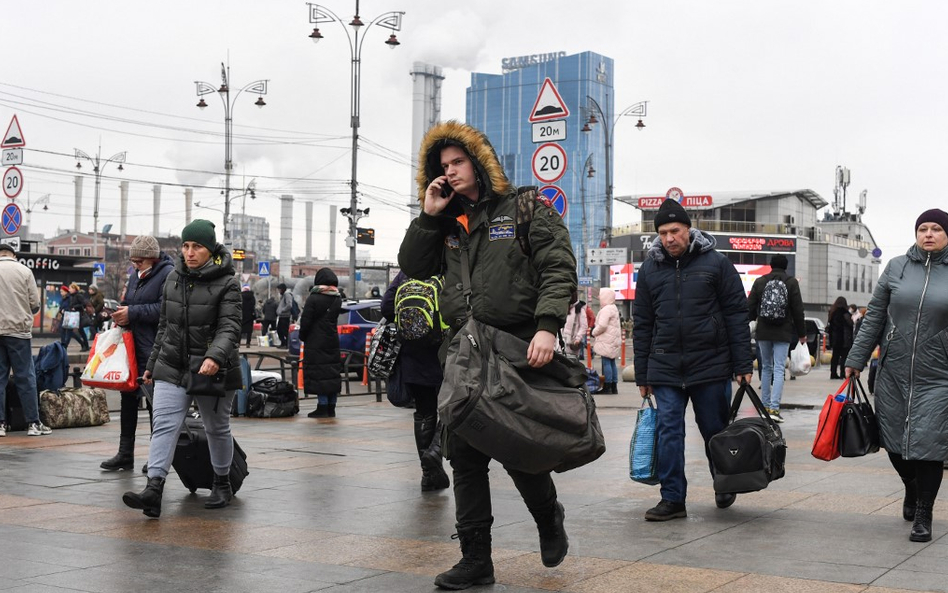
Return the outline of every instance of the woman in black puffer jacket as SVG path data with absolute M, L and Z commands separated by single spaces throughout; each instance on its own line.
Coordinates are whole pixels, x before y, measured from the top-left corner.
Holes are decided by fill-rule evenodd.
M 322 268 L 315 274 L 314 285 L 304 305 L 301 316 L 299 334 L 305 347 L 303 362 L 304 393 L 318 396 L 317 408 L 307 416 L 311 417 L 335 417 L 336 400 L 341 390 L 341 375 L 342 369 L 337 322 L 341 306 L 341 299 L 336 275 L 328 268 Z
M 182 230 L 182 253 L 165 282 L 157 336 L 143 376 L 146 383 L 154 382 L 154 424 L 148 463 L 148 484 L 141 493 L 127 492 L 122 499 L 128 507 L 144 510 L 146 517 L 160 516 L 162 494 L 166 476 L 170 468 L 179 434 L 192 400 L 198 405 L 207 435 L 211 461 L 215 474 L 211 495 L 205 502 L 205 508 L 220 508 L 229 504 L 232 496 L 229 474 L 233 456 L 233 445 L 229 417 L 234 391 L 242 385 L 238 351 L 241 322 L 241 298 L 231 255 L 223 245 L 217 243 L 213 222 L 196 219 Z M 203 375 L 224 374 L 225 397 L 221 398 L 210 396 L 191 396 L 186 389 L 191 369 Z

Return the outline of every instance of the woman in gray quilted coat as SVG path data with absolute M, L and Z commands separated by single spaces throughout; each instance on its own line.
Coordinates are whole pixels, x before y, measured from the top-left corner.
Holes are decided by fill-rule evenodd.
M 211 464 L 215 473 L 211 495 L 205 502 L 205 508 L 220 508 L 228 505 L 233 495 L 229 477 L 234 451 L 229 417 L 234 391 L 242 385 L 238 353 L 242 314 L 241 296 L 230 252 L 217 242 L 213 223 L 199 219 L 190 223 L 182 230 L 182 253 L 165 281 L 157 335 L 143 378 L 146 383 L 155 382 L 153 404 L 154 423 L 148 462 L 148 482 L 143 492 L 125 492 L 123 500 L 128 507 L 142 510 L 147 517 L 159 518 L 165 479 L 171 466 L 178 437 L 193 398 L 197 403 L 206 432 Z M 187 390 L 191 370 L 203 375 L 223 375 L 224 397 L 205 395 L 192 396 Z
M 932 540 L 932 508 L 942 480 L 944 459 L 948 459 L 948 290 L 948 214 L 937 208 L 921 213 L 916 222 L 916 242 L 905 255 L 892 259 L 878 281 L 861 328 L 845 362 L 847 376 L 858 376 L 877 344 L 881 344 L 875 396 L 881 443 L 905 486 L 902 518 L 913 523 L 909 539 L 918 543 Z

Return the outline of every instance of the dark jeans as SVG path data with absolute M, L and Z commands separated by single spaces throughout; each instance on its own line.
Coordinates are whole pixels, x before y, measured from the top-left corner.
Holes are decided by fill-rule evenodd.
M 85 334 L 84 328 L 78 329 L 61 329 L 61 341 L 66 349 L 68 348 L 70 341 L 74 336 L 79 342 L 82 350 L 89 350 L 89 345 L 88 340 Z
M 290 322 L 290 317 L 280 317 L 277 322 L 277 333 L 280 340 L 280 347 L 284 348 L 288 347 L 288 338 Z
M 120 435 L 126 437 L 135 437 L 137 429 L 140 398 L 145 396 L 141 386 L 138 390 L 129 392 L 121 392 L 120 417 Z M 153 413 L 152 404 L 146 396 L 146 403 L 149 414 L 149 419 L 151 424 Z
M 904 460 L 900 454 L 888 453 L 890 461 L 904 482 L 916 481 L 917 497 L 919 501 L 933 504 L 940 488 L 944 471 L 943 461 L 915 460 Z
M 730 405 L 729 380 L 725 380 L 690 386 L 684 389 L 670 386 L 653 386 L 657 413 L 658 449 L 658 474 L 661 484 L 661 498 L 676 503 L 684 503 L 687 495 L 687 481 L 685 477 L 685 412 L 689 399 L 692 404 L 697 425 L 705 443 L 705 453 L 711 463 L 707 444 L 710 438 L 727 426 Z
M 462 438 L 452 432 L 449 436 L 450 461 L 453 471 L 454 490 L 456 509 L 456 527 L 458 531 L 482 528 L 489 530 L 493 522 L 488 473 L 488 468 L 491 458 L 475 449 Z M 505 468 L 521 495 L 529 510 L 539 512 L 547 511 L 556 500 L 556 491 L 550 472 L 531 474 Z
M 38 395 L 30 339 L 18 338 L 7 336 L 0 336 L 0 424 L 5 423 L 6 397 L 6 390 L 12 368 L 13 374 L 12 378 L 20 400 L 26 422 L 31 423 L 39 422 Z
M 246 338 L 246 344 L 248 347 L 251 346 L 251 342 L 253 335 L 253 327 L 254 323 L 252 319 L 251 321 L 244 323 L 241 328 L 241 339 Z
M 266 320 L 266 319 L 261 322 L 262 328 L 261 335 L 266 336 L 271 329 L 276 329 L 276 320 Z
M 433 386 L 409 383 L 404 383 L 403 386 L 415 401 L 415 409 L 417 413 L 424 417 L 437 416 L 437 402 L 439 390 L 439 386 Z

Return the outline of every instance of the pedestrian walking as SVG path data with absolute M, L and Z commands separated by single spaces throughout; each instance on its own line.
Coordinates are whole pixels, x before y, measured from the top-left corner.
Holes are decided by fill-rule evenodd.
M 39 415 L 39 404 L 31 342 L 34 317 L 41 307 L 35 278 L 31 270 L 17 260 L 13 246 L 7 243 L 0 243 L 0 296 L 0 437 L 6 436 L 6 391 L 11 372 L 13 383 L 22 406 L 24 416 L 27 423 L 27 436 L 38 436 L 51 434 L 52 430 L 43 424 Z
M 243 285 L 241 295 L 242 316 L 241 335 L 241 340 L 246 340 L 246 346 L 250 348 L 253 335 L 253 326 L 256 320 L 255 310 L 256 308 L 256 300 L 250 286 L 248 285 Z
M 595 328 L 591 331 L 594 338 L 593 351 L 601 357 L 604 383 L 602 394 L 617 394 L 617 387 L 618 377 L 616 361 L 621 352 L 622 332 L 618 310 L 615 304 L 615 291 L 608 288 L 601 288 L 599 292 L 600 309 L 596 317 Z
M 277 333 L 280 340 L 280 348 L 288 349 L 289 345 L 289 330 L 291 319 L 293 301 L 294 297 L 291 292 L 287 290 L 287 285 L 281 282 L 277 287 L 280 294 L 276 311 L 277 317 Z
M 655 217 L 654 224 L 660 240 L 653 242 L 638 273 L 634 311 L 633 342 L 636 381 L 643 399 L 654 393 L 657 406 L 658 456 L 658 475 L 661 485 L 661 501 L 644 514 L 647 521 L 663 521 L 686 516 L 687 481 L 685 477 L 685 409 L 690 399 L 698 427 L 706 445 L 710 439 L 728 424 L 731 378 L 751 382 L 753 372 L 746 298 L 740 276 L 732 263 L 715 249 L 715 237 L 692 227 L 688 214 L 676 200 L 665 199 Z M 715 502 L 720 509 L 732 506 L 735 494 L 715 494 Z
M 60 310 L 59 315 L 61 323 L 61 341 L 66 349 L 73 338 L 79 341 L 82 352 L 87 352 L 89 349 L 88 339 L 85 333 L 82 318 L 86 315 L 85 310 L 86 299 L 79 290 L 78 284 L 72 283 L 73 284 L 61 286 L 62 300 L 60 306 Z M 68 328 L 63 327 L 64 316 L 67 311 L 78 313 L 80 321 L 79 328 Z
M 915 223 L 916 241 L 905 254 L 889 261 L 876 285 L 859 333 L 845 361 L 845 375 L 858 378 L 877 345 L 882 345 L 875 381 L 875 403 L 881 444 L 905 487 L 902 515 L 905 520 L 914 522 L 908 539 L 918 543 L 932 540 L 933 506 L 943 478 L 943 463 L 948 457 L 948 353 L 945 347 L 945 338 L 948 332 L 948 213 L 937 208 L 921 213 Z
M 510 183 L 486 135 L 468 125 L 449 120 L 430 129 L 423 140 L 419 156 L 418 191 L 422 212 L 413 220 L 403 240 L 398 257 L 401 268 L 410 278 L 423 279 L 443 273 L 446 279 L 440 301 L 442 317 L 451 323 L 450 341 L 470 316 L 503 329 L 529 342 L 527 356 L 530 366 L 542 367 L 552 359 L 557 340 L 556 334 L 564 325 L 571 293 L 576 287 L 576 264 L 565 223 L 548 202 L 534 201 L 532 221 L 526 239 L 529 251 L 518 241 L 516 229 L 518 192 Z M 435 585 L 447 589 L 461 589 L 495 582 L 491 553 L 491 527 L 493 522 L 488 471 L 491 458 L 448 429 L 446 454 L 453 470 L 457 533 L 463 557 L 453 568 L 436 576 Z M 564 527 L 565 513 L 549 471 L 534 475 L 506 468 L 538 526 L 542 564 L 549 567 L 560 565 L 568 550 L 568 540 Z M 470 292 L 463 290 L 462 261 L 469 262 Z
M 787 273 L 788 259 L 785 255 L 777 254 L 770 259 L 771 272 L 755 280 L 748 298 L 749 319 L 756 324 L 756 340 L 761 377 L 761 400 L 771 417 L 778 422 L 784 421 L 780 411 L 780 405 L 784 383 L 784 369 L 791 344 L 798 343 L 805 346 L 807 340 L 802 295 L 798 280 Z
M 277 309 L 279 304 L 276 298 L 273 297 L 272 294 L 268 294 L 267 298 L 262 306 L 262 327 L 261 336 L 268 336 L 271 330 L 276 330 L 277 322 Z
M 337 322 L 341 306 L 341 299 L 338 289 L 338 280 L 334 272 L 328 268 L 320 268 L 314 277 L 314 285 L 311 289 L 303 308 L 300 321 L 299 336 L 305 347 L 303 365 L 304 393 L 311 395 L 317 395 L 317 408 L 309 413 L 307 417 L 316 418 L 335 417 L 338 396 L 341 391 L 341 379 L 342 367 Z
M 589 328 L 586 313 L 587 306 L 583 301 L 579 300 L 578 293 L 574 290 L 571 295 L 569 308 L 563 331 L 563 338 L 565 345 L 565 353 L 570 356 L 582 359 L 584 358 L 584 346 Z
M 234 450 L 229 417 L 235 390 L 241 387 L 242 379 L 238 355 L 241 315 L 240 291 L 231 254 L 225 247 L 217 242 L 214 223 L 198 218 L 182 229 L 182 251 L 164 285 L 158 333 L 144 375 L 145 383 L 154 382 L 154 425 L 148 463 L 148 483 L 142 492 L 126 492 L 122 499 L 128 507 L 142 510 L 147 517 L 160 517 L 163 490 L 180 432 L 192 400 L 196 401 L 205 427 L 211 462 L 215 473 L 212 490 L 204 508 L 220 508 L 228 505 L 233 495 L 229 478 Z M 207 375 L 223 374 L 225 397 L 203 395 L 193 396 L 187 392 L 191 372 Z
M 129 275 L 124 299 L 112 316 L 113 322 L 132 331 L 139 374 L 143 374 L 155 343 L 160 319 L 162 296 L 165 280 L 174 267 L 174 262 L 168 255 L 161 251 L 157 240 L 153 236 L 139 235 L 130 243 L 129 260 L 133 268 Z M 142 386 L 133 391 L 121 392 L 119 449 L 116 455 L 100 464 L 101 469 L 109 471 L 130 470 L 134 468 L 134 449 L 138 420 L 138 412 L 141 398 L 145 397 L 151 425 L 153 414 L 153 404 L 150 400 L 151 386 Z
M 438 394 L 444 377 L 438 355 L 440 344 L 409 341 L 402 341 L 390 380 L 397 380 L 400 388 L 406 392 L 415 403 L 415 409 L 413 414 L 415 442 L 422 470 L 421 487 L 422 492 L 442 490 L 450 487 L 450 481 L 443 467 L 441 448 L 441 429 L 438 417 Z M 381 315 L 388 320 L 394 320 L 396 316 L 395 302 L 398 289 L 409 277 L 401 270 L 388 287 L 381 300 Z

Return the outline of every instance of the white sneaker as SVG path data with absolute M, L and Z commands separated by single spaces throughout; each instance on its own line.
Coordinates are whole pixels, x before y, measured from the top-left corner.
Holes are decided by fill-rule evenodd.
M 45 425 L 41 422 L 36 422 L 29 425 L 27 432 L 27 436 L 35 436 L 48 435 L 52 433 L 52 429 Z
M 6 435 L 6 428 L 5 424 L 1 423 L 0 424 L 0 437 L 5 437 Z

